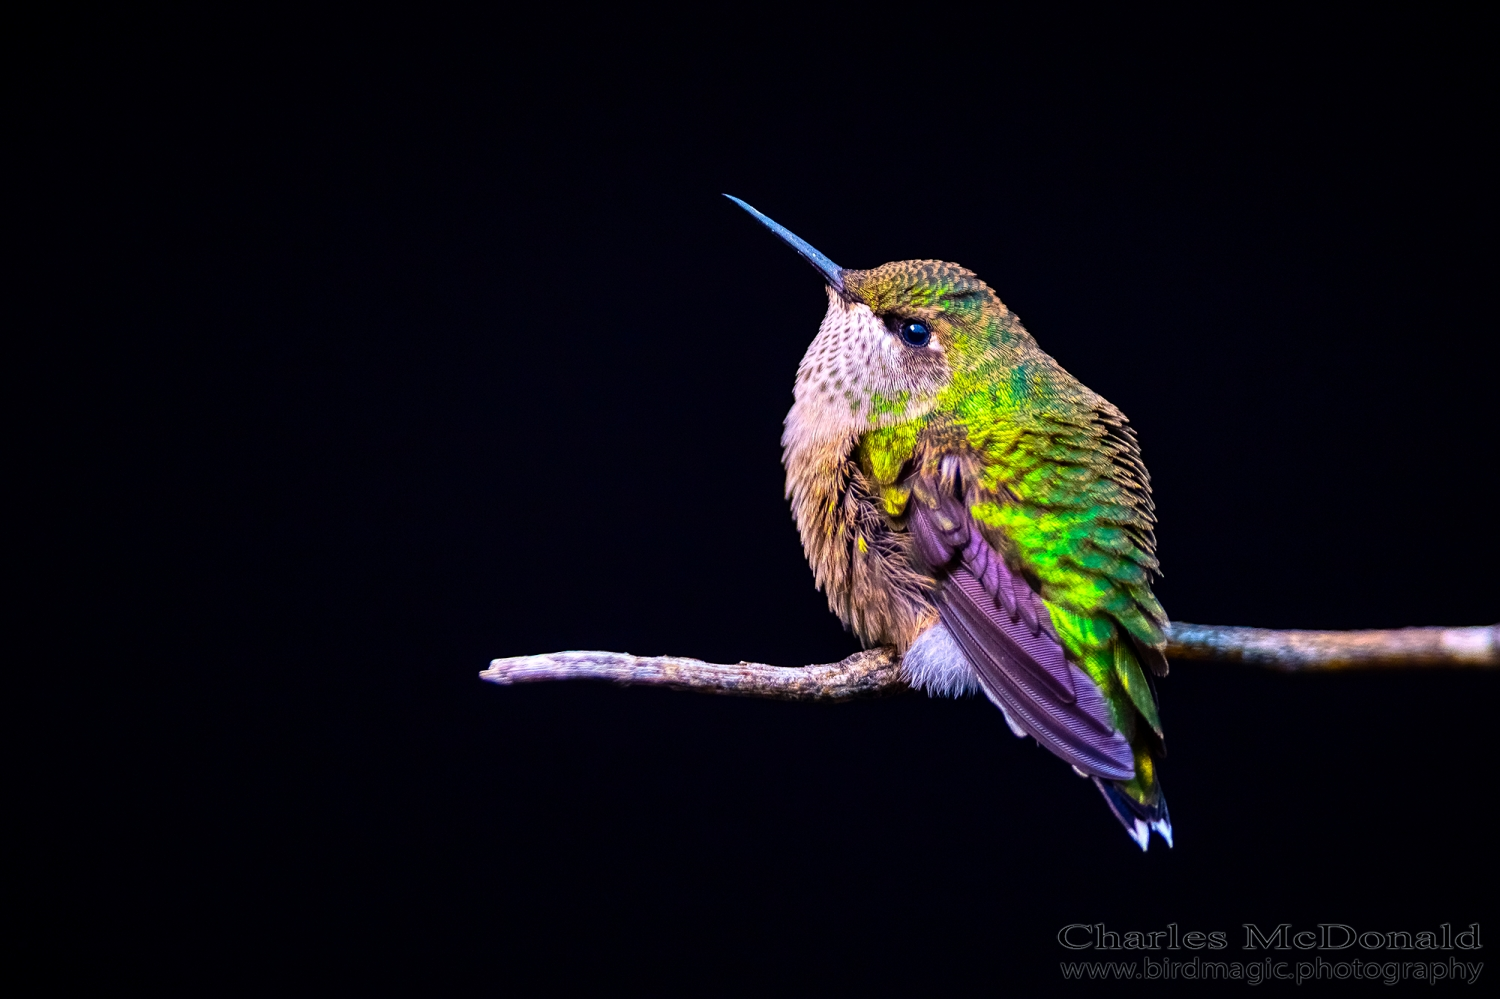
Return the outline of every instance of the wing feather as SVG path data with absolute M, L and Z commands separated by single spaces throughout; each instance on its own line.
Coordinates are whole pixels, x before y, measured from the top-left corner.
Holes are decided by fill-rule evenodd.
M 989 545 L 961 502 L 939 491 L 933 504 L 919 500 L 911 504 L 911 527 L 917 553 L 941 582 L 935 597 L 941 617 L 975 669 L 985 693 L 1031 735 L 1057 755 L 1091 776 L 1126 781 L 1135 775 L 1134 755 L 1126 738 L 1112 727 L 1108 708 L 1096 684 L 1068 659 L 1052 627 L 1048 610 L 1023 577 L 1013 572 Z

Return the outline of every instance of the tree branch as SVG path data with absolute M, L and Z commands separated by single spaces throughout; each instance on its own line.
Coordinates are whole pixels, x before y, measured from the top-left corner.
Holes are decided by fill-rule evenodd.
M 681 657 L 638 657 L 623 653 L 576 651 L 496 659 L 478 676 L 500 685 L 557 680 L 596 679 L 627 685 L 641 684 L 712 693 L 796 700 L 843 700 L 905 688 L 896 654 L 890 646 L 859 652 L 837 663 L 787 667 L 745 662 L 724 666 Z M 1500 626 L 1461 628 L 1415 628 L 1362 631 L 1289 631 L 1176 623 L 1169 625 L 1168 657 L 1179 659 L 1248 663 L 1291 672 L 1372 667 L 1500 667 Z
M 1169 625 L 1168 657 L 1204 661 L 1242 662 L 1290 672 L 1375 667 L 1416 667 L 1420 666 L 1493 667 L 1500 665 L 1500 625 L 1458 628 L 1420 627 L 1385 630 L 1343 631 L 1280 630 L 1191 624 L 1176 621 Z

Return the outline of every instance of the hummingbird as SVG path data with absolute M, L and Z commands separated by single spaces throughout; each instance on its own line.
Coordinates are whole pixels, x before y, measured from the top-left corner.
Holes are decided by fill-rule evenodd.
M 1077 380 L 1047 354 L 989 286 L 965 267 L 938 260 L 899 260 L 866 270 L 845 269 L 739 198 L 726 195 L 789 244 L 823 276 L 828 309 L 799 366 L 782 439 L 786 494 L 816 583 L 841 621 L 866 645 L 894 645 L 904 681 L 931 696 L 957 697 L 983 691 L 1017 737 L 1031 737 L 1093 783 L 1133 841 L 1144 851 L 1154 830 L 1171 847 L 1172 829 L 1158 773 L 1165 741 L 1150 674 L 1166 676 L 1166 615 L 1150 586 L 1158 572 L 1150 482 L 1134 432 L 1121 410 Z

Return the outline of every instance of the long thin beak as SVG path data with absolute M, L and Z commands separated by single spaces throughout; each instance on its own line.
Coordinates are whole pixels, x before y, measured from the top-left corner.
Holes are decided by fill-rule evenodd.
M 843 269 L 792 232 L 755 209 L 744 201 L 726 193 L 724 196 L 739 205 L 794 248 L 823 275 L 828 284 L 842 295 L 844 294 Z

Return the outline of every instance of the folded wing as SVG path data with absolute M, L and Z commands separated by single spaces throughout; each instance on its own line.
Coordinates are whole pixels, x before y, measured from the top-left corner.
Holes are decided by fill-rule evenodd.
M 1125 737 L 1114 729 L 1105 700 L 1089 676 L 1067 660 L 1045 605 L 1022 576 L 1011 571 L 986 541 L 963 503 L 949 494 L 939 494 L 934 503 L 912 502 L 910 525 L 918 555 L 940 582 L 936 600 L 941 618 L 973 666 L 987 696 L 1006 711 L 1013 721 L 1058 756 L 1090 776 L 1128 781 L 1135 773 L 1134 755 Z

